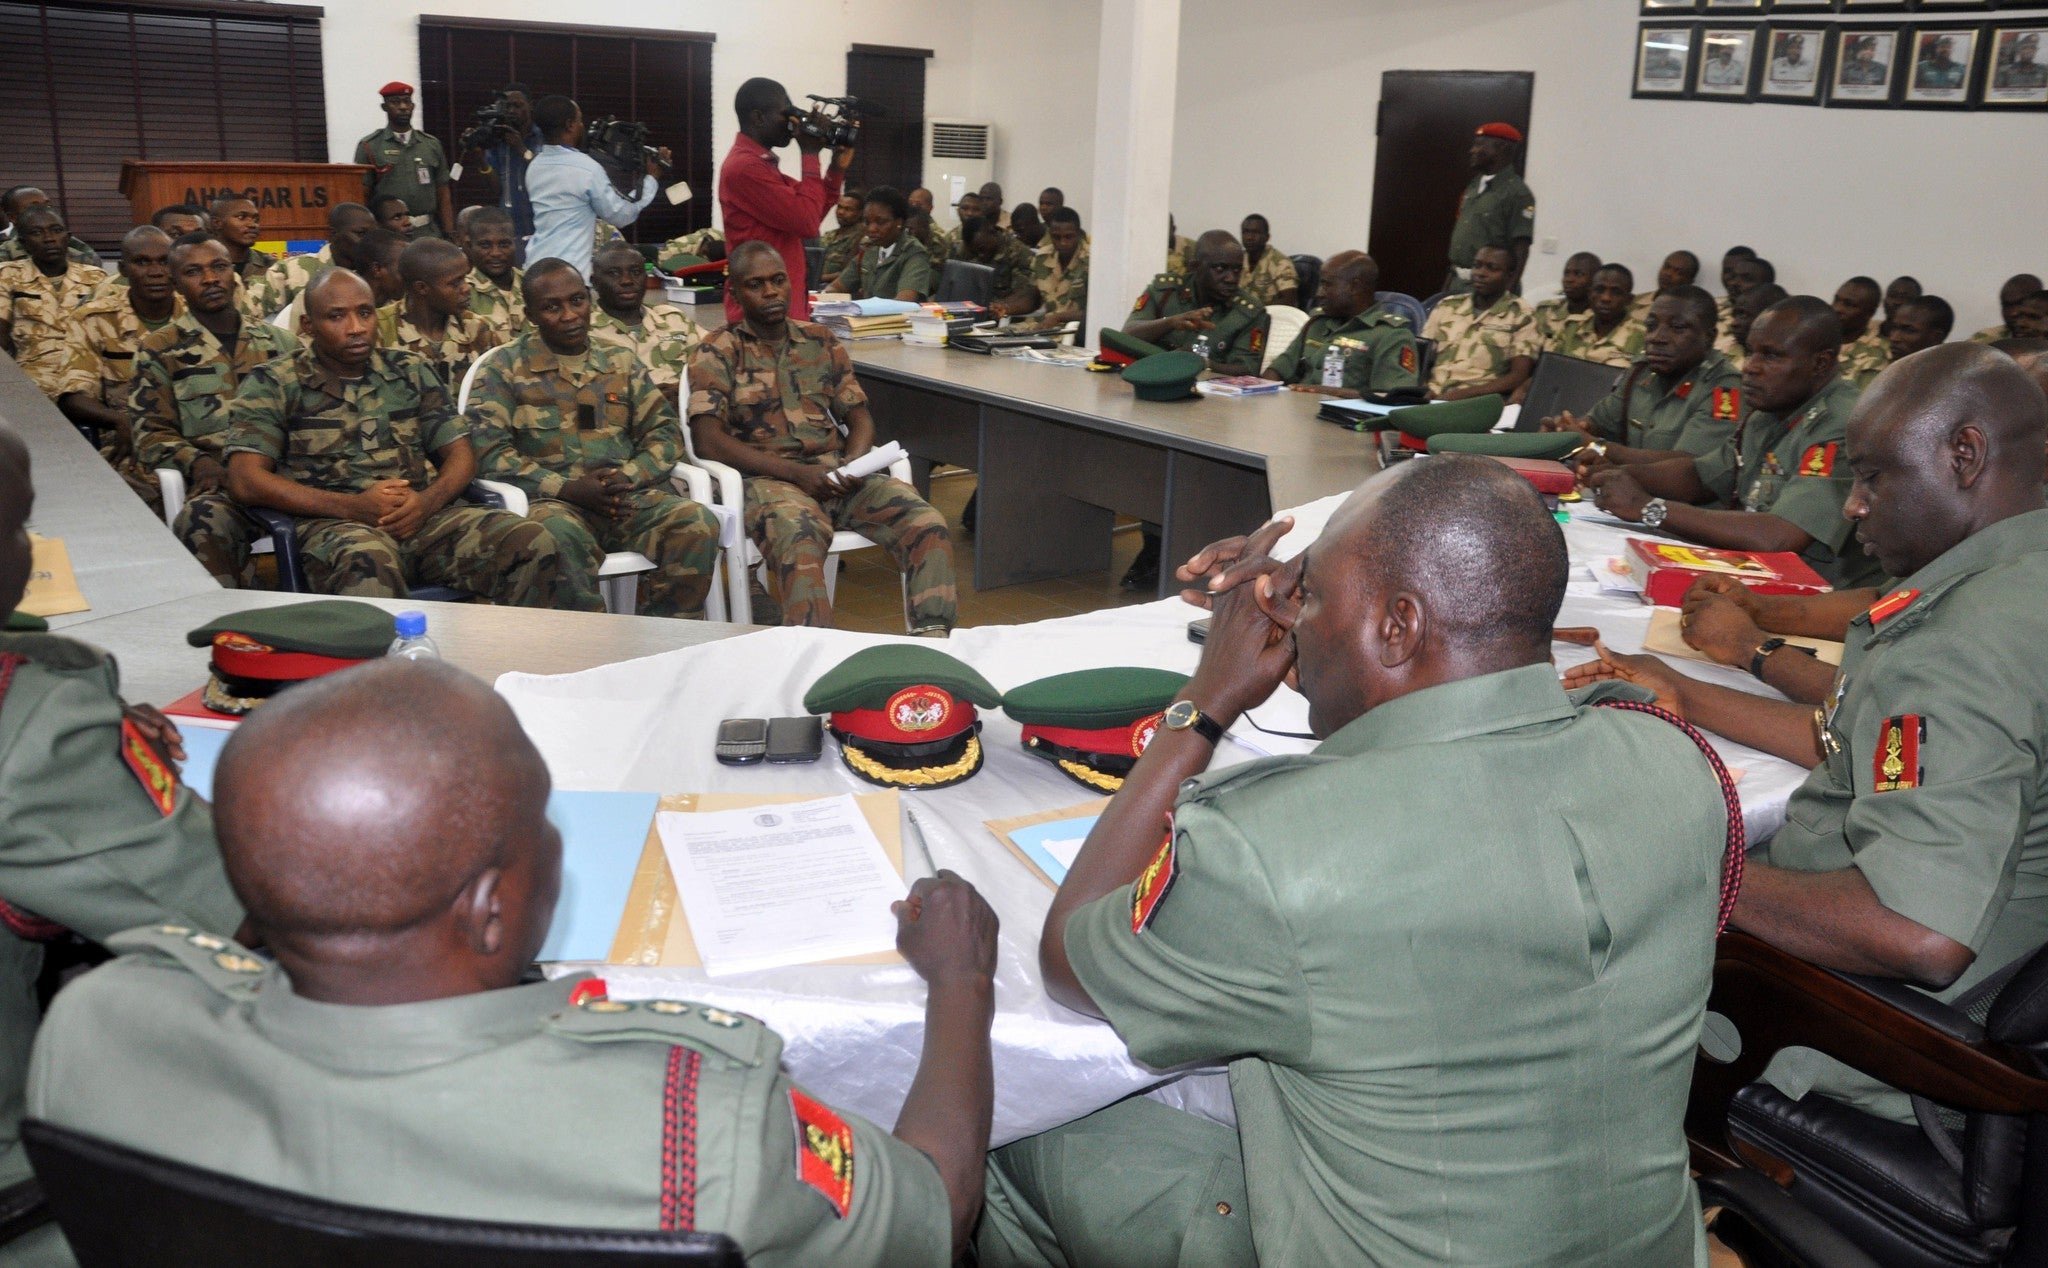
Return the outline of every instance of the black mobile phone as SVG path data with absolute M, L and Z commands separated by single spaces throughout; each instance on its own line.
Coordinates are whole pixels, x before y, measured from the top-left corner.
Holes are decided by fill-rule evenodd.
M 783 717 L 770 720 L 767 729 L 766 760 L 772 764 L 806 763 L 818 760 L 822 752 L 823 728 L 821 718 L 814 714 L 798 717 Z
M 1189 641 L 1198 645 L 1204 644 L 1210 627 L 1210 618 L 1204 618 L 1189 622 L 1186 631 Z
M 720 763 L 735 765 L 760 763 L 768 751 L 768 721 L 761 718 L 735 718 L 722 721 L 717 732 L 714 753 Z

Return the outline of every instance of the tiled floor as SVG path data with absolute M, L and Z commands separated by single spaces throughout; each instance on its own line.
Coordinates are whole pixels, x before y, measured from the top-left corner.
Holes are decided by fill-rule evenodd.
M 971 474 L 945 471 L 933 479 L 931 501 L 946 517 L 952 532 L 959 583 L 960 626 L 1022 623 L 1150 601 L 1151 593 L 1124 591 L 1117 583 L 1140 545 L 1135 524 L 1115 533 L 1111 570 L 975 592 L 972 586 L 972 538 L 960 527 L 960 513 L 977 484 Z M 877 548 L 846 555 L 834 602 L 837 628 L 875 633 L 904 633 L 900 577 L 888 555 Z

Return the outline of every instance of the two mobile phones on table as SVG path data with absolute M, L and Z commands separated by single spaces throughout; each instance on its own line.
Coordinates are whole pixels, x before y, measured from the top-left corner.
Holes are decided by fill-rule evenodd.
M 714 753 L 719 762 L 730 765 L 807 763 L 818 760 L 822 753 L 823 719 L 815 715 L 771 719 L 739 718 L 723 720 L 718 729 Z

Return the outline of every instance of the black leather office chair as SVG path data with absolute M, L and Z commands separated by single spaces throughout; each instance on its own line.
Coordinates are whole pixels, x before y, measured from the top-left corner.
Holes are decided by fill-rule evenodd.
M 1298 285 L 1296 305 L 1306 312 L 1313 311 L 1322 262 L 1320 257 L 1303 254 L 1290 257 L 1297 273 Z
M 295 530 L 296 518 L 286 513 L 268 508 L 243 506 L 241 510 L 272 542 L 276 562 L 278 590 L 290 593 L 314 593 L 305 572 Z M 469 602 L 475 597 L 467 592 L 447 586 L 430 585 L 411 588 L 408 598 L 436 602 Z M 462 497 L 473 505 L 504 509 L 504 498 L 480 484 L 472 484 Z
M 816 290 L 825 282 L 829 280 L 825 275 L 825 249 L 821 243 L 805 246 L 806 284 Z
M 965 260 L 949 259 L 944 263 L 940 283 L 933 297 L 936 302 L 967 301 L 986 306 L 993 300 L 994 270 L 992 266 Z
M 345 1205 L 291 1193 L 139 1152 L 31 1119 L 22 1128 L 27 1151 L 81 1268 L 132 1268 L 137 1265 L 242 1265 L 299 1268 L 625 1268 L 629 1265 L 675 1264 L 704 1268 L 740 1268 L 744 1259 L 732 1239 L 717 1233 L 668 1233 L 507 1224 L 433 1217 Z
M 1889 1268 L 2003 1264 L 2021 1268 L 2048 1266 L 2048 948 L 1994 977 L 1952 1006 L 1893 982 L 1833 973 L 1796 959 L 1750 936 L 1733 932 L 1720 939 L 1710 1009 L 1733 1021 L 1740 1037 L 1740 1053 L 1725 1063 L 1703 1053 L 1696 1065 L 1687 1127 L 1696 1165 L 1704 1174 L 1744 1166 L 1781 1184 L 1795 1202 L 1820 1216 Z M 1756 1080 L 1775 1052 L 1793 1046 L 1817 1049 L 1914 1096 L 1920 1126 L 1875 1117 L 1815 1092 L 1795 1102 Z
M 52 1217 L 40 1185 L 34 1178 L 0 1189 L 0 1250 L 21 1236 L 48 1222 Z

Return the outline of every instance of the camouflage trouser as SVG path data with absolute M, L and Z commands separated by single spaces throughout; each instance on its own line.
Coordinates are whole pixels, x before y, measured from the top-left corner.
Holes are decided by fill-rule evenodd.
M 911 629 L 953 628 L 958 614 L 951 541 L 943 516 L 917 495 L 914 488 L 891 477 L 870 477 L 854 494 L 819 504 L 791 483 L 767 478 L 749 478 L 744 482 L 745 527 L 766 560 L 782 604 L 784 625 L 830 627 L 833 611 L 824 586 L 824 565 L 835 529 L 857 531 L 888 551 L 907 575 Z
M 429 517 L 413 537 L 403 542 L 372 526 L 341 519 L 310 519 L 299 522 L 297 532 L 302 562 L 312 588 L 319 593 L 366 597 L 405 598 L 412 584 L 448 585 L 506 605 L 602 610 L 593 586 L 582 590 L 563 580 L 559 546 L 544 524 L 500 510 L 461 505 L 446 508 Z
M 250 559 L 251 546 L 263 533 L 225 492 L 202 492 L 189 495 L 173 524 L 173 532 L 222 587 L 247 588 L 255 584 Z
M 161 489 L 153 471 L 142 466 L 128 443 L 124 441 L 111 429 L 102 429 L 103 435 L 99 450 L 101 454 L 136 495 L 144 501 L 154 513 L 161 516 L 163 507 Z
M 608 520 L 559 500 L 536 500 L 529 507 L 530 518 L 545 523 L 558 542 L 562 570 L 596 591 L 598 569 L 608 551 L 638 551 L 655 563 L 655 570 L 638 578 L 636 612 L 646 616 L 701 617 L 718 559 L 718 522 L 711 512 L 701 505 L 661 488 L 648 488 L 632 494 L 632 511 L 620 520 Z

